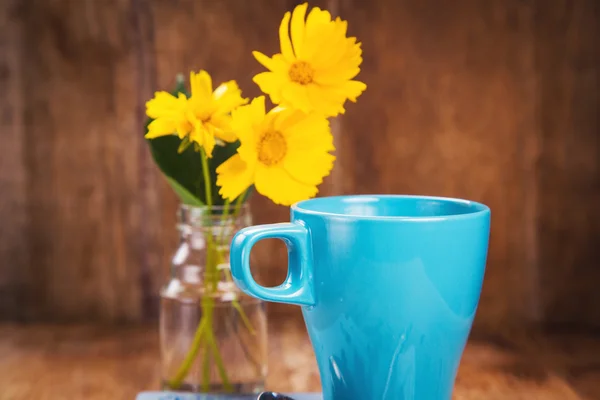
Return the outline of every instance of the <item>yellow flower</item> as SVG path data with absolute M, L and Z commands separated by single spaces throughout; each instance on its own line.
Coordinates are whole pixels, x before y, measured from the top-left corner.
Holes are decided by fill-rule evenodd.
M 352 80 L 360 71 L 362 49 L 354 37 L 346 38 L 347 22 L 338 18 L 332 20 L 330 13 L 317 7 L 312 9 L 305 20 L 307 3 L 296 7 L 291 15 L 288 11 L 282 20 L 279 31 L 281 52 L 270 58 L 259 52 L 252 52 L 256 59 L 271 71 L 258 74 L 253 79 L 263 92 L 269 95 L 273 103 L 307 112 L 317 111 L 327 116 L 334 116 L 345 112 L 344 104 L 347 99 L 354 101 L 367 88 L 364 83 Z
M 170 135 L 176 133 L 182 139 L 189 134 L 191 130 L 191 126 L 185 117 L 187 106 L 187 100 L 186 95 L 179 93 L 178 98 L 167 92 L 161 91 L 155 93 L 155 97 L 146 103 L 147 116 L 153 119 L 148 128 L 148 132 L 145 137 L 150 139 L 166 135 Z
M 202 70 L 198 73 L 191 72 L 190 77 L 191 95 L 189 99 L 181 93 L 176 97 L 166 92 L 157 92 L 154 98 L 146 104 L 148 117 L 155 119 L 149 125 L 146 138 L 154 138 L 176 133 L 181 139 L 188 136 L 189 140 L 203 146 L 208 156 L 211 156 L 217 139 L 226 142 L 234 142 L 238 138 L 232 133 L 230 112 L 239 106 L 245 104 L 248 100 L 241 97 L 241 91 L 235 81 L 229 81 L 222 84 L 213 91 L 211 77 L 206 71 Z
M 253 100 L 251 104 L 240 107 L 232 113 L 232 125 L 241 143 L 237 153 L 218 167 L 217 185 L 221 187 L 219 193 L 225 198 L 231 200 L 235 199 L 253 184 L 259 193 L 269 198 L 277 204 L 288 205 L 315 196 L 318 191 L 317 187 L 331 171 L 335 157 L 328 153 L 334 150 L 333 140 L 328 121 L 324 116 L 314 113 L 305 115 L 302 111 L 278 107 L 265 114 L 265 97 L 261 96 Z

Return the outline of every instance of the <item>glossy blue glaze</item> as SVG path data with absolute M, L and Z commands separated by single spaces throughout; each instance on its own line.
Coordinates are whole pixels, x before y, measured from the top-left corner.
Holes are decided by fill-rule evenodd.
M 231 252 L 232 274 L 237 284 L 246 292 L 261 299 L 302 305 L 303 314 L 320 370 L 324 400 L 450 400 L 459 362 L 474 318 L 483 279 L 488 246 L 490 211 L 485 205 L 464 200 L 415 196 L 342 196 L 307 200 L 294 205 L 291 212 L 291 223 L 249 227 L 240 231 L 233 240 Z M 254 242 L 267 237 L 278 237 L 286 241 L 290 253 L 288 277 L 280 287 L 262 288 L 253 280 L 249 268 L 249 253 Z
M 249 227 L 238 232 L 234 238 L 236 251 L 235 255 L 236 261 L 236 272 L 239 272 L 239 278 L 235 281 L 242 290 L 264 300 L 301 305 L 314 305 L 314 287 L 312 283 L 313 258 L 308 229 L 299 223 L 282 223 L 275 224 Z M 278 238 L 284 241 L 288 249 L 289 264 L 287 277 L 283 284 L 276 288 L 266 288 L 257 284 L 252 277 L 250 269 L 241 266 L 249 266 L 251 248 L 257 241 L 268 238 Z

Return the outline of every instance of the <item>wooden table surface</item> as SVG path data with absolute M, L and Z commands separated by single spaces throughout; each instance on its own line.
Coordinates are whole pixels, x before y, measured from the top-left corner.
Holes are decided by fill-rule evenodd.
M 158 355 L 158 339 L 155 327 L 116 328 L 87 326 L 27 325 L 1 324 L 0 329 L 0 400 L 95 399 L 107 400 L 134 399 L 138 391 L 157 389 L 159 380 Z M 454 400 L 534 399 L 547 400 L 589 400 L 600 399 L 600 339 L 588 335 L 562 334 L 509 341 L 471 339 L 464 354 L 456 384 Z M 270 332 L 270 372 L 267 384 L 269 389 L 283 391 L 319 391 L 319 378 L 308 339 L 301 326 L 294 322 L 289 322 Z

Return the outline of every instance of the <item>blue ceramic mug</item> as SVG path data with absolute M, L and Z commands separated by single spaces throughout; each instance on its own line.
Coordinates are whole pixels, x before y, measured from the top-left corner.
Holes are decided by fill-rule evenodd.
M 462 353 L 468 337 L 480 295 L 488 247 L 490 211 L 486 205 L 465 200 L 417 196 L 343 196 L 319 198 L 303 201 L 291 207 L 291 223 L 254 226 L 243 229 L 234 237 L 231 250 L 231 270 L 236 283 L 246 293 L 264 300 L 301 305 L 306 325 L 316 356 L 322 383 L 324 400 L 449 400 Z M 249 261 L 251 248 L 258 240 L 277 237 L 287 244 L 289 255 L 288 275 L 282 285 L 271 288 L 259 286 L 251 276 Z

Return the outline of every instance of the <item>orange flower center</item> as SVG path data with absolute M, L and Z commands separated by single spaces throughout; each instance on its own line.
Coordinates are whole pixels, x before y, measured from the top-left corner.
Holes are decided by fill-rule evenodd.
M 313 82 L 315 72 L 313 68 L 307 63 L 303 61 L 298 61 L 292 64 L 288 72 L 290 79 L 294 82 L 296 82 L 302 85 L 306 85 Z
M 258 142 L 257 146 L 258 158 L 260 162 L 268 166 L 276 164 L 282 160 L 285 156 L 287 151 L 287 144 L 285 139 L 281 133 L 276 131 L 268 131 L 263 133 Z

